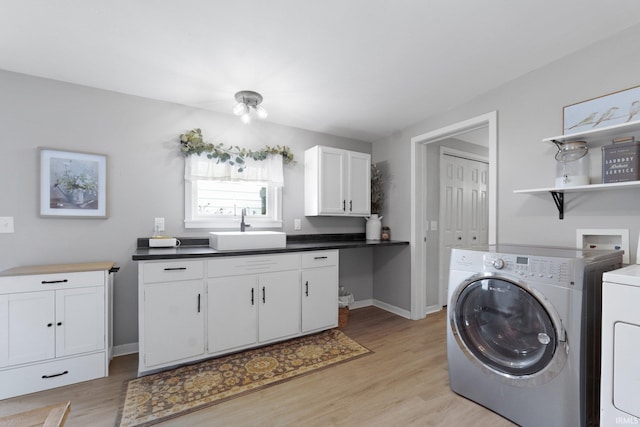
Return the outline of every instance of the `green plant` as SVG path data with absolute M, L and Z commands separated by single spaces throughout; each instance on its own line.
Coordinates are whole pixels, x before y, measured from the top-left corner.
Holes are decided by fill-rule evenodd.
M 371 213 L 375 213 L 377 214 L 381 213 L 384 199 L 384 194 L 383 189 L 384 181 L 382 173 L 376 164 L 371 164 Z
M 282 155 L 284 163 L 287 164 L 294 162 L 294 158 L 293 154 L 288 146 L 282 146 L 278 145 L 274 147 L 268 146 L 258 150 L 252 150 L 235 146 L 226 146 L 222 143 L 215 144 L 204 141 L 201 129 L 197 128 L 180 135 L 181 150 L 185 156 L 205 154 L 208 159 L 216 159 L 218 163 L 228 163 L 231 165 L 237 165 L 239 173 L 243 171 L 245 159 L 250 158 L 254 160 L 264 160 L 270 155 Z

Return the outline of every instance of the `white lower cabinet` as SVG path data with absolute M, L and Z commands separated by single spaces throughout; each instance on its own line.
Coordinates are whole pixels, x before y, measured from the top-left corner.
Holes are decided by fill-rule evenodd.
M 55 266 L 37 266 L 16 268 L 0 273 L 0 399 L 106 376 L 111 352 L 110 343 L 111 317 L 109 300 L 112 284 L 109 272 L 114 263 L 92 263 Z M 105 270 L 91 271 L 82 271 L 87 268 Z
M 300 274 L 298 270 L 281 272 L 267 273 L 260 275 L 236 276 L 223 277 L 208 279 L 208 352 L 214 354 L 251 346 L 298 335 L 300 331 L 300 311 L 299 290 Z
M 140 358 L 139 375 L 212 356 L 216 356 L 331 328 L 337 326 L 338 254 L 336 250 L 299 253 L 285 253 L 265 255 L 218 257 L 187 261 L 142 261 L 139 266 L 140 303 L 139 308 L 139 336 Z
M 214 278 L 208 280 L 208 352 L 213 354 L 235 349 L 251 346 L 257 342 L 258 330 L 257 310 L 258 306 L 258 295 L 256 290 L 257 276 L 233 276 L 231 277 Z
M 200 356 L 204 353 L 204 285 L 202 280 L 153 284 L 145 287 L 144 292 L 144 351 L 141 355 L 146 368 Z

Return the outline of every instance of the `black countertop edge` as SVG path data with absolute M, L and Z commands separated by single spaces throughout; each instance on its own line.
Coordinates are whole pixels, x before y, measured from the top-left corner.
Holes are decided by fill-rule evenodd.
M 286 248 L 246 250 L 224 251 L 218 251 L 208 247 L 208 238 L 206 246 L 187 245 L 174 248 L 153 248 L 145 247 L 139 248 L 132 256 L 133 261 L 159 260 L 232 256 L 253 255 L 298 252 L 320 250 L 343 249 L 374 247 L 403 246 L 409 245 L 408 241 L 398 241 L 364 240 L 356 240 L 300 242 L 290 242 L 288 239 Z
M 344 233 L 342 234 L 323 234 L 287 235 L 287 244 L 291 243 L 316 242 L 334 242 L 357 241 L 365 241 L 365 233 Z M 177 237 L 175 238 L 180 241 L 180 247 L 193 246 L 209 246 L 209 237 Z M 149 248 L 149 241 L 150 237 L 137 238 L 137 243 L 136 247 L 139 249 L 145 248 Z

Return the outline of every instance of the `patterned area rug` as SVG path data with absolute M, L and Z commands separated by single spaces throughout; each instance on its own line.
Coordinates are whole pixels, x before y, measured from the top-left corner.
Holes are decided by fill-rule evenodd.
M 336 328 L 320 333 L 230 355 L 131 380 L 124 383 L 124 396 L 115 425 L 122 427 L 147 426 L 219 403 L 225 400 L 320 369 L 370 353 L 370 351 L 349 338 Z

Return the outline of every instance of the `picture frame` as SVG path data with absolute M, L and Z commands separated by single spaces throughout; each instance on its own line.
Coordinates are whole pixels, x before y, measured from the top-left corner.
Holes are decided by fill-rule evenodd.
M 107 156 L 102 154 L 60 150 L 49 148 L 39 148 L 40 170 L 40 217 L 75 218 L 96 218 L 101 219 L 108 218 L 107 175 Z
M 563 109 L 563 135 L 568 135 L 626 123 L 634 123 L 640 121 L 640 86 L 637 86 L 566 106 Z

